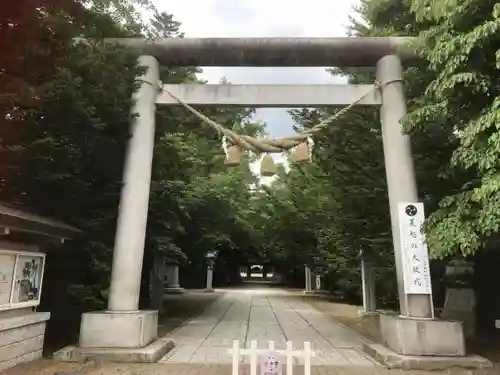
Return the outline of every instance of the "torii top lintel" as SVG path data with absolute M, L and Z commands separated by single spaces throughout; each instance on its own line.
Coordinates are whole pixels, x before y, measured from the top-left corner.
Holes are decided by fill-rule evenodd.
M 399 37 L 344 37 L 342 38 L 170 38 L 150 40 L 139 38 L 111 38 L 104 41 L 131 48 L 141 54 L 155 56 L 161 65 L 185 67 L 190 66 L 239 66 L 272 67 L 300 66 L 309 67 L 315 66 L 322 67 L 373 67 L 381 57 L 388 55 L 398 55 L 407 66 L 416 62 L 416 57 L 409 45 L 411 38 Z

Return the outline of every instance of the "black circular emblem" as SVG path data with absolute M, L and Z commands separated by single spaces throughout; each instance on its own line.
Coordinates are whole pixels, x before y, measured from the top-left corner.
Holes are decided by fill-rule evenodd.
M 413 217 L 414 216 L 417 214 L 417 210 L 416 206 L 409 204 L 411 205 L 407 205 L 405 209 L 405 213 L 409 216 Z

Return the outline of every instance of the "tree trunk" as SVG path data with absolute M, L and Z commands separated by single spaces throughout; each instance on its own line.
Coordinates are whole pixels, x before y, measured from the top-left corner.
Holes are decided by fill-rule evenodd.
M 153 309 L 161 311 L 162 309 L 163 298 L 164 288 L 164 281 L 166 269 L 165 260 L 163 254 L 155 253 L 153 259 L 150 275 L 151 279 L 151 305 Z
M 151 252 L 146 247 L 144 256 L 142 272 L 141 281 L 140 295 L 139 302 L 139 309 L 146 309 L 150 308 L 151 304 L 150 281 L 150 269 L 151 271 L 153 261 Z

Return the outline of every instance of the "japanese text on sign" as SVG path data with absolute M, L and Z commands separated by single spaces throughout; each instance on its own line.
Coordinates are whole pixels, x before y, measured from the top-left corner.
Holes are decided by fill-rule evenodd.
M 430 271 L 428 255 L 428 251 L 422 229 L 425 218 L 423 203 L 398 203 L 398 210 L 400 233 L 402 265 L 404 281 L 405 293 L 410 294 L 432 294 Z

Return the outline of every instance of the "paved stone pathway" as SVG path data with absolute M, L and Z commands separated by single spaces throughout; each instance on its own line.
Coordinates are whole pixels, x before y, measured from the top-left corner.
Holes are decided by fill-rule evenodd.
M 343 327 L 307 303 L 289 294 L 283 290 L 267 288 L 263 289 L 236 289 L 227 290 L 225 295 L 214 303 L 199 316 L 187 322 L 166 336 L 174 340 L 176 347 L 159 362 L 166 363 L 205 364 L 231 364 L 231 357 L 227 352 L 234 340 L 240 340 L 240 347 L 250 347 L 251 340 L 257 340 L 259 349 L 267 347 L 269 339 L 274 341 L 277 349 L 284 349 L 286 341 L 292 341 L 294 348 L 302 348 L 304 341 L 309 341 L 315 354 L 311 365 L 336 366 L 353 366 L 376 367 L 378 363 L 361 351 L 362 339 L 358 334 Z
M 23 364 L 7 371 L 1 375 L 53 375 L 59 372 L 82 375 L 232 375 L 232 369 L 230 364 L 183 364 L 177 363 L 149 364 L 107 363 L 94 369 L 90 367 L 82 371 L 78 364 L 60 363 L 48 360 L 42 360 L 35 363 Z M 351 366 L 312 366 L 311 375 L 500 375 L 499 369 L 480 369 L 472 371 L 464 369 L 455 368 L 442 372 L 408 371 L 390 369 L 380 366 Z M 244 364 L 240 368 L 240 375 L 250 375 L 249 366 Z M 303 375 L 303 366 L 294 367 L 293 375 Z

